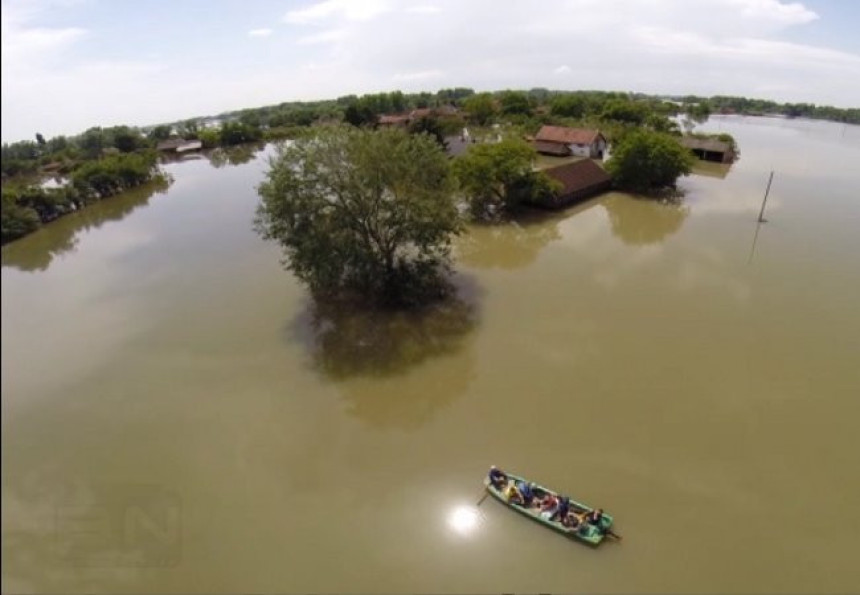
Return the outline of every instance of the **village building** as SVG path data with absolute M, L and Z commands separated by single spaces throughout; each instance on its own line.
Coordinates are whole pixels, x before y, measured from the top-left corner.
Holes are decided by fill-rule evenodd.
M 418 108 L 414 109 L 408 113 L 398 114 L 384 114 L 380 115 L 377 122 L 379 126 L 388 127 L 407 127 L 413 122 L 425 117 L 449 117 L 458 115 L 459 111 L 456 107 L 449 105 L 445 105 L 437 108 Z
M 585 159 L 543 170 L 550 178 L 561 184 L 561 189 L 553 196 L 542 200 L 536 205 L 548 208 L 562 208 L 577 202 L 585 200 L 608 190 L 611 186 L 611 179 L 609 175 L 600 165 L 589 159 Z
M 182 138 L 175 138 L 162 141 L 157 144 L 156 149 L 160 151 L 181 153 L 187 151 L 198 150 L 202 148 L 202 142 L 198 140 L 186 140 Z
M 539 153 L 556 156 L 567 156 L 571 155 L 598 159 L 602 159 L 607 147 L 607 142 L 604 136 L 598 130 L 584 129 L 545 125 L 541 127 L 534 140 L 534 147 Z
M 723 163 L 732 163 L 735 158 L 735 153 L 731 143 L 714 138 L 702 138 L 691 136 L 685 136 L 680 139 L 682 146 L 686 147 L 697 157 L 702 160 Z

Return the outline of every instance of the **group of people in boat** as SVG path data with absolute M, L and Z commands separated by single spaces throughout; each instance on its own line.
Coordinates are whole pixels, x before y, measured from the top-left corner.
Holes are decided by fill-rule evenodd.
M 573 531 L 586 529 L 590 524 L 601 529 L 602 509 L 578 512 L 572 509 L 570 498 L 541 490 L 539 494 L 535 488 L 535 484 L 511 479 L 502 471 L 493 465 L 489 472 L 489 480 L 496 489 L 502 492 L 506 499 L 512 503 L 528 509 L 534 507 L 539 508 L 539 515 L 546 520 L 559 522 L 565 527 Z

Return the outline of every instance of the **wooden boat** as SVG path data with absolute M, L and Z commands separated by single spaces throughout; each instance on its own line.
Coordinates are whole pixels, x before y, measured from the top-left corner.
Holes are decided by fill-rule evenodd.
M 506 472 L 509 481 L 501 489 L 497 488 L 486 477 L 484 482 L 488 492 L 502 503 L 524 515 L 558 532 L 596 546 L 608 535 L 618 536 L 612 532 L 613 517 L 604 512 L 599 525 L 594 525 L 584 522 L 574 529 L 564 525 L 558 520 L 551 520 L 540 514 L 540 508 L 538 501 L 549 494 L 559 497 L 559 493 L 537 484 L 533 483 L 533 491 L 535 495 L 532 506 L 526 507 L 517 503 L 509 502 L 503 492 L 511 482 L 530 482 L 526 479 Z M 570 511 L 578 516 L 582 516 L 586 513 L 591 512 L 593 508 L 570 499 Z

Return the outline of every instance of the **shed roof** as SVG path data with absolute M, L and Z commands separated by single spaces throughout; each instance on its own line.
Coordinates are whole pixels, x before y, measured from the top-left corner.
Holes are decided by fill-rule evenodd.
M 611 181 L 609 174 L 600 166 L 590 159 L 581 160 L 544 170 L 547 175 L 561 183 L 563 187 L 559 194 L 563 196 L 569 194 L 587 189 L 596 186 L 607 184 Z
M 543 125 L 536 136 L 536 140 L 541 141 L 570 144 L 576 144 L 589 145 L 596 141 L 598 136 L 602 136 L 598 130 L 570 128 L 568 127 Z
M 730 143 L 713 138 L 700 138 L 692 136 L 685 136 L 680 139 L 682 145 L 690 149 L 704 150 L 713 152 L 726 153 L 732 150 Z
M 188 142 L 182 138 L 172 138 L 161 141 L 157 144 L 156 149 L 160 151 L 167 150 L 174 150 Z

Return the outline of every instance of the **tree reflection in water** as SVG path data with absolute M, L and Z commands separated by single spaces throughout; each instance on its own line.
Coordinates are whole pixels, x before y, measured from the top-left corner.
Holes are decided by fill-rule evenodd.
M 221 168 L 227 165 L 234 166 L 246 164 L 253 160 L 257 155 L 261 151 L 265 148 L 265 143 L 250 143 L 229 147 L 222 147 L 216 148 L 207 153 L 206 157 L 214 168 Z
M 473 282 L 460 277 L 451 298 L 417 311 L 369 310 L 311 302 L 290 327 L 290 337 L 306 345 L 314 367 L 325 376 L 336 382 L 341 394 L 348 403 L 350 413 L 375 426 L 386 427 L 415 428 L 429 420 L 434 412 L 465 392 L 473 376 L 474 356 L 468 346 L 477 322 L 477 302 Z
M 165 193 L 169 187 L 171 180 L 165 177 L 82 208 L 78 211 L 62 217 L 46 225 L 25 237 L 4 246 L 2 252 L 2 266 L 9 266 L 27 272 L 47 270 L 55 257 L 74 251 L 77 246 L 80 233 L 101 227 L 104 223 L 123 219 L 136 209 L 147 204 L 153 195 Z
M 526 267 L 536 259 L 544 247 L 561 237 L 557 226 L 561 218 L 558 214 L 541 211 L 530 211 L 509 222 L 499 223 L 474 224 L 463 234 L 456 239 L 455 247 L 458 263 L 477 268 L 496 268 L 510 270 Z
M 614 194 L 604 199 L 601 203 L 608 213 L 613 235 L 628 245 L 638 246 L 658 243 L 679 230 L 689 213 L 689 209 L 680 199 L 664 200 L 645 199 L 621 194 Z

